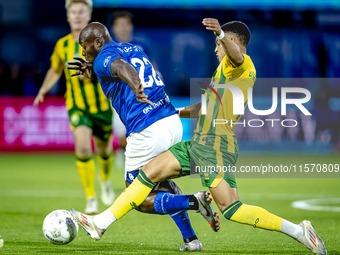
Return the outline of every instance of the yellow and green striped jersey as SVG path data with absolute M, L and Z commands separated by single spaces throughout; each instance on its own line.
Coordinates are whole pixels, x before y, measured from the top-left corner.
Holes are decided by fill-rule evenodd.
M 215 151 L 220 151 L 223 147 L 223 151 L 231 153 L 238 153 L 238 147 L 235 135 L 233 130 L 241 115 L 233 115 L 233 96 L 229 89 L 221 88 L 216 89 L 216 91 L 220 97 L 222 104 L 220 102 L 215 93 L 207 93 L 207 106 L 206 115 L 201 115 L 201 111 L 200 111 L 196 130 L 194 132 L 193 142 L 203 145 L 212 145 Z M 244 108 L 246 108 L 248 99 L 248 88 L 253 87 L 256 77 L 256 71 L 253 63 L 249 55 L 243 54 L 244 58 L 244 62 L 238 67 L 234 66 L 230 60 L 226 55 L 222 60 L 215 72 L 212 78 L 210 86 L 214 88 L 214 84 L 228 84 L 236 86 L 243 91 L 244 98 Z M 224 124 L 214 124 L 214 120 L 223 120 L 222 123 L 227 122 Z M 222 141 L 224 145 L 220 145 Z
M 111 110 L 111 106 L 102 90 L 99 82 L 93 83 L 89 78 L 71 77 L 70 76 L 77 71 L 67 69 L 68 62 L 73 61 L 73 57 L 81 57 L 82 48 L 79 44 L 79 42 L 74 40 L 72 34 L 68 34 L 68 35 L 58 40 L 54 49 L 54 51 L 50 59 L 51 61 L 51 66 L 57 73 L 61 73 L 64 68 L 66 83 L 66 91 L 65 96 L 67 109 L 77 108 L 80 110 L 88 112 L 91 114 L 97 114 L 95 113 Z

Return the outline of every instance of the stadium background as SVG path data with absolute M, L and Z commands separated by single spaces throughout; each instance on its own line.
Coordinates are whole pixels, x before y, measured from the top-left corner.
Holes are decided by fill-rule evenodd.
M 340 5 L 338 1 L 263 1 L 216 1 L 149 1 L 130 1 L 113 1 L 95 0 L 92 20 L 101 22 L 111 28 L 110 15 L 117 9 L 130 10 L 134 16 L 134 40 L 143 45 L 163 76 L 167 92 L 175 106 L 188 105 L 190 92 L 190 78 L 211 77 L 218 63 L 214 53 L 214 36 L 203 28 L 201 22 L 204 17 L 216 17 L 222 23 L 232 20 L 242 20 L 251 28 L 252 36 L 247 53 L 251 56 L 257 70 L 257 78 L 295 78 L 338 77 L 340 68 L 340 18 L 339 13 Z M 10 1 L 1 0 L 0 67 L 1 151 L 16 150 L 24 151 L 29 148 L 33 150 L 60 150 L 72 148 L 72 136 L 68 127 L 67 116 L 61 99 L 47 100 L 45 104 L 38 109 L 31 107 L 31 101 L 38 91 L 49 66 L 49 60 L 56 41 L 69 32 L 64 5 L 59 1 L 18 0 Z M 307 86 L 313 95 L 310 103 L 314 121 L 318 123 L 312 131 L 312 137 L 308 136 L 300 125 L 296 136 L 290 137 L 281 130 L 273 140 L 272 146 L 263 146 L 263 136 L 253 137 L 247 132 L 238 135 L 238 141 L 249 141 L 242 146 L 244 151 L 258 151 L 259 141 L 262 150 L 281 149 L 290 141 L 290 150 L 294 150 L 294 143 L 300 143 L 299 148 L 307 152 L 322 153 L 333 151 L 334 145 L 339 147 L 340 105 L 340 85 L 336 82 L 325 84 L 316 82 Z M 254 94 L 260 98 L 254 106 L 269 110 L 271 104 L 271 87 L 264 89 L 255 86 Z M 61 97 L 65 91 L 64 79 L 48 94 Z M 189 139 L 190 135 L 187 131 L 183 139 Z M 282 146 L 277 146 L 280 139 Z M 187 128 L 188 122 L 184 122 Z
M 307 131 L 299 126 L 294 135 L 278 129 L 275 137 L 271 140 L 258 133 L 240 132 L 237 137 L 240 142 L 240 156 L 238 164 L 272 164 L 339 163 L 340 101 L 340 86 L 337 80 L 340 68 L 340 2 L 335 0 L 304 1 L 300 0 L 282 1 L 278 0 L 180 1 L 142 0 L 126 1 L 95 0 L 92 21 L 99 21 L 110 27 L 110 15 L 116 10 L 130 10 L 134 16 L 134 37 L 147 47 L 151 59 L 156 63 L 166 85 L 166 90 L 176 107 L 188 105 L 190 92 L 190 78 L 211 77 L 218 63 L 214 53 L 215 43 L 213 34 L 205 30 L 201 22 L 204 17 L 215 17 L 222 23 L 235 19 L 243 21 L 249 26 L 252 36 L 247 52 L 255 64 L 258 78 L 333 78 L 331 83 L 321 79 L 307 85 L 313 96 L 308 108 L 312 113 L 312 128 Z M 63 1 L 19 0 L 0 0 L 0 217 L 0 233 L 6 241 L 2 253 L 36 254 L 49 252 L 58 253 L 86 253 L 95 250 L 84 233 L 80 233 L 78 239 L 66 247 L 49 246 L 41 232 L 41 224 L 44 217 L 54 209 L 83 208 L 83 193 L 74 162 L 73 152 L 73 138 L 70 130 L 64 101 L 65 83 L 63 79 L 53 88 L 44 104 L 35 109 L 32 104 L 50 64 L 49 59 L 58 38 L 70 33 Z M 299 222 L 305 218 L 313 219 L 325 240 L 330 254 L 339 254 L 339 196 L 338 179 L 292 179 L 275 178 L 271 179 L 255 179 L 243 179 L 238 182 L 243 201 L 250 204 L 257 204 L 294 222 Z M 171 221 L 133 212 L 116 224 L 116 231 L 107 232 L 107 239 L 101 241 L 99 249 L 104 253 L 132 253 L 138 249 L 145 254 L 171 254 L 182 243 Z M 198 215 L 190 215 L 200 238 L 204 243 L 207 253 L 221 253 L 228 250 L 230 254 L 250 253 L 255 254 L 300 254 L 306 252 L 304 248 L 279 235 L 234 224 L 222 223 L 221 237 L 213 237 Z M 298 200 L 337 198 L 336 202 L 325 202 L 322 211 L 307 211 L 291 208 L 292 201 Z M 269 110 L 271 104 L 271 89 L 256 88 L 254 93 L 258 96 L 257 107 Z M 115 191 L 119 194 L 123 189 L 123 171 L 114 168 L 112 176 Z M 198 180 L 177 180 L 185 193 L 195 192 L 199 187 Z M 142 229 L 146 233 L 140 234 L 140 218 L 146 225 L 162 227 Z M 191 138 L 187 130 L 183 139 Z M 145 240 L 145 235 L 152 235 L 152 239 Z M 292 109 L 293 114 L 298 114 L 298 109 Z M 248 247 L 244 240 L 251 240 Z M 45 151 L 56 152 L 47 155 Z M 163 229 L 169 229 L 165 235 Z M 128 231 L 126 225 L 132 226 Z

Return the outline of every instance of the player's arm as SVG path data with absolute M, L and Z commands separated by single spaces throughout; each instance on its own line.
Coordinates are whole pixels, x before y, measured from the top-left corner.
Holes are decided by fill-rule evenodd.
M 228 57 L 233 63 L 236 67 L 240 66 L 244 61 L 244 58 L 239 46 L 231 40 L 230 36 L 228 34 L 224 34 L 226 35 L 221 39 L 219 41 L 222 45 L 225 52 Z M 222 32 L 220 25 L 217 19 L 207 18 L 203 20 L 203 24 L 205 25 L 207 30 L 210 30 L 214 32 L 216 36 L 220 36 Z
M 57 82 L 60 79 L 61 75 L 61 71 L 60 73 L 56 72 L 57 71 L 52 68 L 50 68 L 47 73 L 42 85 L 34 101 L 33 105 L 36 106 L 41 102 L 43 102 L 44 98 L 44 97 L 47 93 Z
M 128 63 L 124 60 L 120 58 L 118 58 L 113 61 L 112 62 L 110 66 L 112 75 L 118 77 L 123 81 L 128 84 L 136 96 L 137 101 L 141 103 L 146 103 L 152 105 L 154 104 L 146 98 L 148 97 L 148 96 L 144 94 L 144 88 L 142 84 L 140 82 L 139 76 L 135 69 Z
M 178 109 L 176 110 L 179 110 L 179 114 L 180 118 L 198 118 L 198 114 L 201 108 L 201 103 L 197 103 L 193 105 L 192 106 Z

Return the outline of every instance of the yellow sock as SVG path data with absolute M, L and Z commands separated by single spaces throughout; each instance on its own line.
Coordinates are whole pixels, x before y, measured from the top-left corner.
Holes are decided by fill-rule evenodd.
M 95 165 L 94 160 L 90 157 L 80 157 L 76 156 L 76 164 L 78 168 L 79 176 L 85 191 L 86 198 L 91 197 L 96 197 L 94 187 L 95 169 Z
M 260 207 L 247 205 L 239 201 L 236 202 L 227 207 L 222 213 L 226 219 L 245 224 L 253 225 L 252 226 L 265 229 L 270 230 L 280 231 L 282 222 L 282 218 L 270 213 L 264 209 Z
M 147 178 L 143 171 L 141 169 L 137 177 L 128 188 L 125 189 L 110 208 L 111 211 L 117 220 L 123 216 L 131 210 L 139 206 L 145 199 L 151 191 L 155 184 Z
M 101 157 L 103 156 L 97 155 L 97 161 L 101 169 L 101 180 L 104 181 L 108 181 L 110 179 L 110 175 L 112 167 L 113 160 L 113 156 L 111 154 L 106 158 Z

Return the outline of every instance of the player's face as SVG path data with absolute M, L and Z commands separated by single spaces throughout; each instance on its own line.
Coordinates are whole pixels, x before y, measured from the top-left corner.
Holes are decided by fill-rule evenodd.
M 222 44 L 221 44 L 219 39 L 217 37 L 216 40 L 216 45 L 215 52 L 217 57 L 220 63 L 222 60 L 225 55 L 225 54 Z
M 130 19 L 126 17 L 120 17 L 115 20 L 112 26 L 112 31 L 116 39 L 120 42 L 128 42 L 132 39 L 133 25 Z
M 95 59 L 98 54 L 98 52 L 95 47 L 94 44 L 94 42 L 86 42 L 86 41 L 81 44 L 81 45 L 83 48 L 82 54 L 85 58 L 88 61 L 92 63 L 93 63 Z
M 69 23 L 72 31 L 79 31 L 81 30 L 87 25 L 91 18 L 91 16 L 89 8 L 85 4 L 81 3 L 74 3 L 68 8 L 67 13 L 67 20 Z

